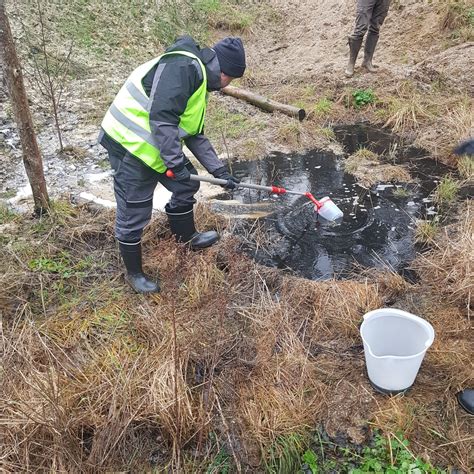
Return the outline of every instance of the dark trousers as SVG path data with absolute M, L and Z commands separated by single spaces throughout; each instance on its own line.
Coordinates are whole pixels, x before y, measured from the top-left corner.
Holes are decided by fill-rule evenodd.
M 351 37 L 355 39 L 362 39 L 367 31 L 368 30 L 370 34 L 378 36 L 381 27 L 387 15 L 390 6 L 391 0 L 357 0 L 357 11 L 355 28 Z
M 113 171 L 115 196 L 117 205 L 115 235 L 120 242 L 138 242 L 141 238 L 145 226 L 150 222 L 152 213 L 153 194 L 158 182 L 173 193 L 167 207 L 176 212 L 183 212 L 191 209 L 196 202 L 194 196 L 199 188 L 199 182 L 194 181 L 182 182 L 173 180 L 147 166 L 138 159 L 128 153 L 123 156 L 118 155 L 108 149 L 110 163 Z M 193 165 L 189 162 L 185 165 L 191 173 L 197 174 Z

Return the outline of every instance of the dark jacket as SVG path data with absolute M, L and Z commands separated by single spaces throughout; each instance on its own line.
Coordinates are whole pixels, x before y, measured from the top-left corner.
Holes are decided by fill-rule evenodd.
M 179 118 L 186 108 L 189 99 L 203 82 L 203 77 L 201 67 L 195 59 L 181 55 L 164 57 L 159 63 L 166 65 L 158 69 L 158 64 L 143 78 L 142 84 L 147 95 L 153 99 L 150 105 L 150 127 L 161 156 L 167 168 L 178 169 L 182 167 L 184 160 L 178 128 Z M 217 58 L 211 49 L 201 49 L 190 36 L 185 36 L 178 39 L 166 52 L 177 51 L 185 51 L 195 54 L 205 65 L 208 78 L 208 89 L 217 89 L 220 79 L 220 71 Z M 202 134 L 185 138 L 186 145 L 206 169 L 211 173 L 217 169 L 223 166 L 209 140 Z M 127 154 L 126 150 L 114 140 L 102 131 L 99 142 L 108 150 L 118 154 Z

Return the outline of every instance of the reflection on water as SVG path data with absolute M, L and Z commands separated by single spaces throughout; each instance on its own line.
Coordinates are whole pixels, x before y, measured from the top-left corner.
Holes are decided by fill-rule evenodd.
M 254 219 L 243 219 L 238 222 L 237 231 L 242 237 L 244 249 L 258 261 L 266 265 L 290 269 L 300 275 L 313 280 L 344 277 L 359 267 L 388 267 L 401 272 L 415 256 L 414 243 L 415 218 L 432 206 L 426 198 L 436 185 L 440 175 L 447 172 L 446 168 L 425 157 L 423 150 L 400 151 L 398 159 L 409 166 L 412 176 L 418 180 L 415 184 L 388 183 L 368 189 L 359 186 L 351 175 L 344 173 L 342 166 L 343 158 L 330 153 L 315 151 L 304 154 L 286 155 L 277 152 L 260 161 L 233 163 L 233 173 L 243 181 L 266 185 L 271 184 L 299 191 L 311 191 L 318 199 L 329 195 L 344 213 L 344 220 L 336 226 L 325 222 L 314 213 L 314 206 L 303 197 L 287 195 L 272 198 L 268 193 L 249 190 L 240 190 L 220 196 L 215 203 L 215 209 L 228 211 L 233 208 L 223 202 L 226 198 L 232 199 L 237 214 L 256 206 L 259 213 L 266 211 L 269 215 L 260 218 L 256 225 Z M 349 154 L 352 147 L 368 146 L 380 153 L 396 147 L 393 136 L 363 126 L 335 130 Z M 396 191 L 403 186 L 407 192 L 402 194 Z

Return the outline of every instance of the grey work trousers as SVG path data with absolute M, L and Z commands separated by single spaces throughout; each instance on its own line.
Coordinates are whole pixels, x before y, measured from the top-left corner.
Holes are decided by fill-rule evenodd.
M 381 27 L 387 15 L 390 6 L 391 0 L 357 0 L 357 8 L 355 29 L 351 36 L 354 39 L 362 39 L 367 31 L 368 30 L 371 35 L 378 36 Z
M 167 189 L 173 193 L 168 204 L 169 208 L 178 212 L 184 212 L 191 209 L 196 202 L 194 195 L 199 189 L 199 182 L 193 181 L 182 182 L 173 180 L 145 165 L 138 159 L 128 153 L 124 156 L 116 155 L 109 150 L 109 159 L 113 171 L 114 183 L 114 189 L 117 207 L 116 216 L 115 237 L 122 242 L 138 242 L 141 238 L 145 226 L 150 222 L 152 213 L 153 194 L 156 187 L 159 182 Z M 185 165 L 191 173 L 197 174 L 193 165 L 188 161 Z

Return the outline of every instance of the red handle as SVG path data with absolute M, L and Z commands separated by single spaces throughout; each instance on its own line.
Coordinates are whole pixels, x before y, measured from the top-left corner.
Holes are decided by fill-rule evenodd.
M 168 169 L 165 174 L 168 178 L 173 179 L 175 178 L 175 175 L 171 169 Z
M 306 192 L 305 195 L 308 199 L 316 205 L 317 209 L 319 209 L 323 206 L 322 205 L 310 192 Z
M 272 194 L 285 194 L 287 192 L 285 188 L 275 186 L 271 186 L 272 190 Z

